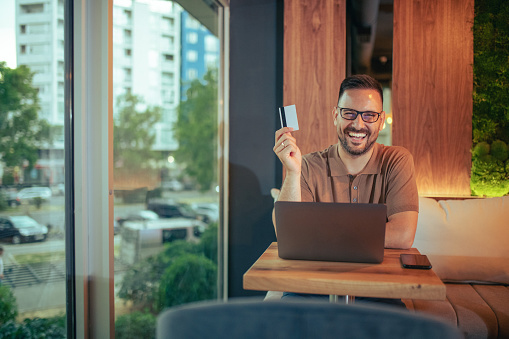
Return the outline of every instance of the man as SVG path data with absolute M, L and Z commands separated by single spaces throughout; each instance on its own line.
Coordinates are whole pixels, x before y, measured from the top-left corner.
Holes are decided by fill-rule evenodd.
M 355 203 L 382 203 L 387 205 L 387 216 L 385 248 L 410 248 L 413 242 L 417 225 L 418 209 L 418 196 L 414 173 L 413 158 L 407 150 L 401 147 L 388 147 L 375 142 L 385 121 L 382 88 L 376 80 L 366 75 L 355 75 L 344 80 L 341 84 L 337 106 L 332 111 L 333 122 L 336 127 L 339 142 L 323 151 L 313 153 L 302 156 L 295 139 L 291 134 L 292 128 L 282 128 L 275 133 L 275 142 L 274 151 L 281 161 L 287 174 L 277 200 L 288 201 L 344 202 Z

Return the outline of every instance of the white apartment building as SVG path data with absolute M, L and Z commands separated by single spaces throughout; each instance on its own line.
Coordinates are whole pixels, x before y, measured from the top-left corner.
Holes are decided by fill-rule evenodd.
M 46 119 L 51 125 L 59 127 L 53 131 L 53 143 L 49 145 L 42 145 L 39 154 L 39 158 L 35 168 L 21 176 L 21 182 L 49 185 L 63 183 L 64 179 L 64 5 L 63 0 L 16 0 L 15 10 L 16 34 L 16 50 L 18 66 L 24 65 L 29 67 L 34 72 L 33 85 L 38 89 L 40 109 L 39 118 Z
M 172 151 L 177 149 L 178 145 L 173 135 L 173 125 L 177 118 L 176 110 L 180 99 L 180 54 L 181 6 L 169 1 L 147 0 L 132 1 L 128 0 L 115 0 L 113 10 L 113 91 L 115 98 L 125 93 L 130 92 L 143 98 L 146 105 L 162 107 L 162 120 L 155 125 L 156 139 L 153 149 L 160 151 Z
M 27 65 L 34 73 L 33 84 L 39 91 L 41 110 L 38 117 L 48 120 L 51 125 L 61 126 L 61 134 L 57 135 L 56 142 L 53 147 L 63 150 L 64 100 L 64 9 L 63 0 L 16 0 L 16 29 L 17 65 Z
M 180 93 L 180 33 L 181 7 L 170 1 L 148 0 L 115 0 L 113 11 L 113 84 L 115 97 L 128 91 L 142 97 L 147 105 L 161 107 L 163 116 L 160 122 L 155 126 L 156 142 L 152 149 L 162 151 L 171 151 L 179 147 L 173 136 L 172 127 L 177 116 L 176 109 L 179 103 Z M 56 135 L 54 143 L 50 147 L 48 159 L 40 159 L 39 165 L 51 167 L 51 163 L 63 161 L 64 137 L 63 131 L 64 119 L 64 5 L 63 0 L 16 0 L 16 40 L 18 65 L 27 65 L 35 74 L 33 84 L 39 91 L 41 111 L 39 117 L 48 120 L 51 125 L 61 126 L 61 134 Z

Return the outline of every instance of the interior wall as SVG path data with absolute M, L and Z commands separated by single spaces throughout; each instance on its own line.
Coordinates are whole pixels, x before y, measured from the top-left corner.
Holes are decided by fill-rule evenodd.
M 290 0 L 284 0 L 284 88 L 283 93 L 284 105 L 296 105 L 300 129 L 293 134 L 296 138 L 302 154 L 322 150 L 332 144 L 337 143 L 337 136 L 332 118 L 332 110 L 337 104 L 340 83 L 345 78 L 346 62 L 346 0 L 323 1 L 319 0 L 308 0 L 304 1 Z
M 281 186 L 281 165 L 272 150 L 274 142 L 274 134 L 278 126 L 277 107 L 282 105 L 282 72 L 283 2 L 275 0 L 230 0 L 230 102 L 229 179 L 228 288 L 228 297 L 263 295 L 265 293 L 244 290 L 242 286 L 242 276 L 273 241 L 276 241 L 272 220 L 273 199 L 270 195 L 270 188 Z
M 460 196 L 470 195 L 470 178 L 472 137 L 473 41 L 472 26 L 474 15 L 474 0 L 438 0 L 416 1 L 394 0 L 393 91 L 393 144 L 406 147 L 413 154 L 417 177 L 417 183 L 420 195 L 443 196 L 455 195 Z

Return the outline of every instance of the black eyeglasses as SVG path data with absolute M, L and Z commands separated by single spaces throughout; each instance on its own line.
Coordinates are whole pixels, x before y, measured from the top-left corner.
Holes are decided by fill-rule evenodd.
M 361 115 L 362 120 L 367 123 L 373 123 L 377 121 L 378 121 L 379 117 L 380 117 L 381 113 L 369 111 L 359 111 L 349 108 L 342 108 L 338 106 L 336 108 L 340 110 L 340 113 L 341 117 L 347 120 L 355 120 L 359 114 L 360 115 Z

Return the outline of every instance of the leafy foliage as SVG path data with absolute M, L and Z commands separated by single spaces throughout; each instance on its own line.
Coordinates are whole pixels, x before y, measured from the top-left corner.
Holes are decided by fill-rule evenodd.
M 471 188 L 473 195 L 493 197 L 498 196 L 502 196 L 509 193 L 509 161 L 507 160 L 509 152 L 507 145 L 503 141 L 497 140 L 490 145 L 484 142 L 477 144 L 473 151 L 473 157 L 471 175 Z
M 159 290 L 159 305 L 163 307 L 170 307 L 196 301 L 211 299 L 216 296 L 217 267 L 212 261 L 205 257 L 192 254 L 184 254 L 175 259 L 171 266 L 166 269 L 161 279 Z
M 472 126 L 473 130 L 473 142 L 475 146 L 472 152 L 471 187 L 473 195 L 490 196 L 501 196 L 509 193 L 509 170 L 507 143 L 509 143 L 509 102 L 507 97 L 509 92 L 509 7 L 506 0 L 475 0 L 475 14 L 473 30 L 474 38 L 474 81 Z
M 16 300 L 12 292 L 8 286 L 4 285 L 0 285 L 0 325 L 4 324 L 10 321 L 15 319 L 18 313 L 18 310 Z
M 55 339 L 66 338 L 66 315 L 49 318 L 41 318 L 25 319 L 22 323 L 17 323 L 12 320 L 0 327 L 0 339 L 6 338 L 13 339 L 37 339 L 48 338 Z
M 33 74 L 27 66 L 20 66 L 15 69 L 8 68 L 5 62 L 0 62 L 0 155 L 3 161 L 8 167 L 21 166 L 25 160 L 28 161 L 29 167 L 33 166 L 37 159 L 37 151 L 42 142 L 47 141 L 51 141 L 50 136 L 50 132 L 51 128 L 47 121 L 38 118 L 38 113 L 40 109 L 38 98 L 38 91 L 32 84 Z
M 187 97 L 186 101 L 181 102 L 178 108 L 178 117 L 174 127 L 175 136 L 180 146 L 175 153 L 176 160 L 186 165 L 185 169 L 185 173 L 196 180 L 200 187 L 201 192 L 209 190 L 216 179 L 217 149 L 217 93 L 218 89 L 217 80 L 217 71 L 210 68 L 204 76 L 203 81 L 196 79 L 192 81 L 190 86 L 186 93 Z
M 140 309 L 146 308 L 154 312 L 156 312 L 164 306 L 158 296 L 160 284 L 167 269 L 173 266 L 178 259 L 192 257 L 199 257 L 205 259 L 205 264 L 209 268 L 211 262 L 215 268 L 217 264 L 217 243 L 218 239 L 217 235 L 218 225 L 215 223 L 208 226 L 202 235 L 199 243 L 195 243 L 182 240 L 175 241 L 166 245 L 164 251 L 155 256 L 149 257 L 139 262 L 126 272 L 120 284 L 118 296 L 125 300 L 131 300 L 136 307 Z M 196 289 L 192 290 L 183 286 L 179 292 L 186 299 L 190 299 L 196 293 Z M 197 270 L 194 274 L 198 275 L 203 274 L 208 275 L 207 271 L 201 271 Z M 198 295 L 208 295 L 208 286 L 205 292 Z M 215 276 L 212 288 L 215 290 L 216 282 Z M 203 280 L 199 276 L 198 280 Z
M 509 102 L 507 98 L 509 91 L 509 7 L 506 0 L 475 0 L 474 37 L 474 81 L 473 104 L 473 140 L 474 144 L 484 141 L 491 142 L 496 139 L 509 143 Z
M 119 316 L 115 322 L 115 339 L 136 339 L 143 338 L 150 339 L 155 338 L 156 324 L 156 317 L 148 312 L 141 312 L 137 311 L 130 314 Z
M 143 111 L 139 110 L 143 103 L 142 99 L 138 96 L 129 93 L 121 96 L 117 100 L 117 105 L 119 112 L 115 119 L 113 141 L 114 139 L 114 161 L 115 167 L 123 167 L 131 170 L 146 167 L 152 161 L 158 159 L 157 153 L 151 150 L 152 146 L 154 145 L 156 136 L 154 132 L 154 127 L 161 117 L 161 107 L 148 107 Z

